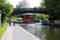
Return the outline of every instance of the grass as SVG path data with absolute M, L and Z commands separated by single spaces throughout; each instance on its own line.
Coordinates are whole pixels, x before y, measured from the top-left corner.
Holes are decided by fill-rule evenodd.
M 0 29 L 0 39 L 7 28 L 7 23 L 5 21 Z

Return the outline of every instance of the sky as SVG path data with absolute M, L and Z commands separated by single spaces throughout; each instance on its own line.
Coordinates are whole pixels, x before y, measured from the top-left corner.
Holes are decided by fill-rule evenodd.
M 31 8 L 40 6 L 40 4 L 42 0 L 27 0 L 29 4 L 30 9 Z M 12 4 L 14 7 L 15 9 L 16 6 L 16 4 L 17 6 L 19 2 L 23 0 L 8 0 L 8 2 Z

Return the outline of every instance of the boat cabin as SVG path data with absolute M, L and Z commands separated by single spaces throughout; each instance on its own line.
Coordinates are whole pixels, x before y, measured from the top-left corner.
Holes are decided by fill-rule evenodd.
M 22 19 L 24 23 L 30 23 L 34 21 L 34 16 L 36 16 L 32 13 L 24 13 L 26 14 L 22 14 Z

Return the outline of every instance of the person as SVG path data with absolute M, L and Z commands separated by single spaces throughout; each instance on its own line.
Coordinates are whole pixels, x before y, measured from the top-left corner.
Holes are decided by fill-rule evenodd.
M 9 26 L 11 26 L 11 21 L 9 19 Z
M 13 23 L 14 27 L 15 25 L 15 20 Z

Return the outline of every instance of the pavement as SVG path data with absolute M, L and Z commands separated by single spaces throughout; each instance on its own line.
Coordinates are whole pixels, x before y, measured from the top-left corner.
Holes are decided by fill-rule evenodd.
M 15 26 L 11 25 L 13 26 L 8 26 L 7 29 L 3 35 L 1 39 L 2 40 L 41 40 L 35 36 L 21 27 L 22 26 L 17 25 Z
M 2 40 L 13 40 L 13 31 L 12 27 L 8 26 L 7 29 L 3 35 L 1 39 Z

